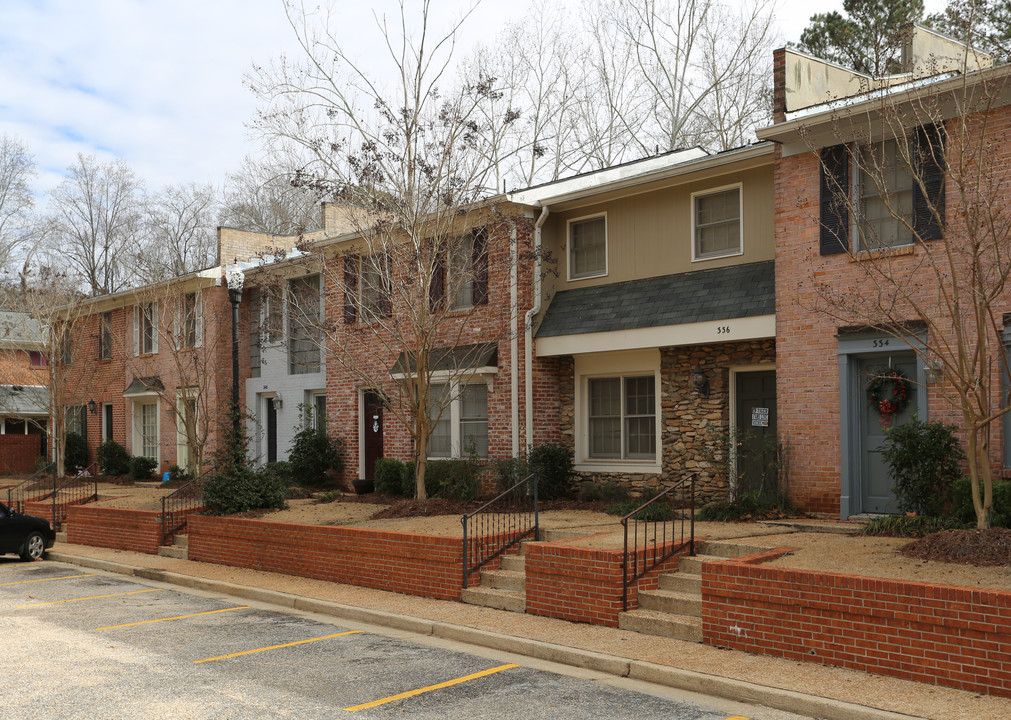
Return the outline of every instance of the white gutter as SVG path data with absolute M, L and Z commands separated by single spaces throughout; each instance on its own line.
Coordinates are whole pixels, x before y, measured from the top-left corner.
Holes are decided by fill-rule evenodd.
M 516 224 L 512 221 L 510 237 L 510 294 L 511 354 L 512 372 L 510 373 L 512 454 L 513 459 L 519 457 L 519 383 L 518 362 L 519 358 L 518 297 L 518 251 L 517 247 L 518 237 Z
M 526 443 L 527 449 L 533 446 L 533 333 L 532 329 L 533 319 L 541 310 L 541 264 L 542 227 L 550 212 L 550 208 L 545 204 L 535 224 L 534 243 L 535 262 L 534 273 L 534 288 L 532 306 L 526 313 L 524 322 L 526 367 L 525 397 Z

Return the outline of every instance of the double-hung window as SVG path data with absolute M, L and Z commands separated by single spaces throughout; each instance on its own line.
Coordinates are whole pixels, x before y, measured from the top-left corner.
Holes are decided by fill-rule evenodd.
M 742 253 L 741 186 L 692 194 L 693 210 L 693 259 L 700 260 L 738 254 Z
M 157 461 L 159 457 L 158 418 L 158 402 L 139 404 L 139 416 L 137 424 L 137 439 L 139 443 L 141 455 Z
M 177 320 L 180 348 L 192 348 L 199 347 L 202 343 L 202 305 L 200 293 L 194 292 L 184 294 L 180 301 L 179 314 Z
M 627 376 L 589 378 L 587 382 L 589 459 L 603 459 L 656 460 L 656 418 L 655 375 L 635 375 Z
M 913 240 L 912 228 L 913 216 L 913 178 L 909 163 L 911 144 L 906 140 L 889 139 L 879 143 L 861 146 L 858 150 L 859 161 L 856 165 L 854 175 L 854 194 L 858 210 L 856 220 L 861 249 L 874 249 L 912 244 Z
M 320 331 L 320 302 L 319 275 L 310 275 L 290 281 L 288 290 L 289 304 L 289 374 L 319 373 L 321 364 Z
M 607 275 L 607 241 L 606 214 L 592 217 L 573 220 L 568 223 L 568 263 L 570 280 Z
M 158 352 L 158 309 L 157 302 L 141 303 L 137 308 L 135 315 L 135 354 L 153 354 Z
M 99 320 L 99 355 L 100 359 L 111 359 L 112 355 L 112 312 L 108 311 L 101 313 Z
M 488 385 L 483 382 L 468 383 L 455 382 L 451 383 L 432 384 L 430 388 L 429 415 L 433 420 L 438 419 L 430 434 L 429 441 L 428 457 L 435 458 L 459 457 L 474 454 L 480 457 L 488 457 Z

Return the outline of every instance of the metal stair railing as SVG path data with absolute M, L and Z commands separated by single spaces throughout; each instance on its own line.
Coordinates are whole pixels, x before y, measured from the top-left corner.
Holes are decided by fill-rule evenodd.
M 56 489 L 55 463 L 50 463 L 13 487 L 7 489 L 7 507 L 16 512 L 23 512 L 25 503 L 32 500 L 44 499 L 47 493 Z M 49 473 L 53 473 L 52 477 L 47 477 Z
M 162 545 L 168 545 L 174 536 L 187 527 L 188 515 L 203 506 L 203 490 L 208 476 L 215 472 L 217 468 L 212 468 L 207 470 L 167 495 L 161 498 Z
M 462 517 L 463 533 L 463 589 L 467 588 L 469 575 L 517 544 L 524 538 L 532 534 L 535 540 L 539 539 L 538 493 L 539 475 L 533 472 L 473 512 Z
M 96 461 L 67 480 L 62 484 L 54 488 L 50 495 L 52 502 L 52 513 L 51 517 L 54 530 L 61 524 L 66 521 L 68 505 L 85 504 L 88 500 L 97 501 L 98 497 L 96 472 L 98 468 L 98 462 Z
M 663 562 L 687 547 L 690 555 L 695 555 L 694 534 L 694 514 L 696 474 L 692 473 L 620 519 L 624 532 L 623 575 L 623 591 L 622 596 L 623 612 L 628 610 L 628 591 L 630 586 Z M 631 547 L 629 541 L 629 527 L 631 523 L 633 533 Z M 658 515 L 662 519 L 656 520 L 649 519 Z

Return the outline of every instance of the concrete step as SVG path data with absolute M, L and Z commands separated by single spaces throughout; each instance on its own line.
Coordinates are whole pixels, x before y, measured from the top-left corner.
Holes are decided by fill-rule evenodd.
M 593 534 L 599 531 L 592 529 L 552 529 L 540 528 L 540 540 L 546 542 L 552 542 L 581 537 Z
M 55 535 L 55 540 L 59 543 L 67 543 L 67 533 L 64 529 L 63 531 L 57 531 Z
M 157 553 L 161 556 L 184 560 L 188 559 L 188 547 L 172 546 L 160 546 Z
M 466 603 L 521 613 L 525 613 L 525 594 L 513 591 L 483 587 L 467 588 L 462 591 L 462 600 Z
M 481 587 L 508 590 L 520 593 L 525 592 L 525 573 L 520 571 L 501 570 L 481 570 Z
M 699 553 L 704 555 L 715 556 L 722 558 L 732 558 L 755 554 L 768 550 L 770 548 L 738 543 L 726 542 L 705 541 L 699 544 Z
M 667 573 L 659 575 L 659 590 L 691 594 L 701 597 L 701 576 L 678 572 L 674 573 Z
M 702 621 L 700 617 L 689 617 L 642 609 L 619 613 L 619 629 L 694 642 L 702 642 Z
M 525 571 L 525 558 L 521 555 L 503 555 L 500 559 L 500 570 L 512 571 L 521 573 Z
M 663 590 L 644 591 L 640 590 L 638 594 L 639 609 L 648 610 L 692 617 L 702 617 L 702 602 L 701 595 Z
M 679 560 L 679 572 L 688 574 L 701 575 L 703 562 L 712 561 L 725 560 L 725 558 L 709 555 L 697 555 L 695 556 L 681 556 Z
M 188 547 L 188 535 L 184 534 L 178 534 L 173 536 L 173 545 L 180 547 Z

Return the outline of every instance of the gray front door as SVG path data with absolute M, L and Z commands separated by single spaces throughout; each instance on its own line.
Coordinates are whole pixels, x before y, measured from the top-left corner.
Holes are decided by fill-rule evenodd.
M 776 373 L 772 371 L 740 372 L 735 373 L 735 468 L 739 492 L 756 492 L 761 497 L 775 500 L 777 489 L 776 391 Z
M 859 360 L 860 424 L 860 471 L 861 503 L 859 511 L 866 513 L 897 513 L 898 509 L 891 479 L 881 453 L 886 438 L 886 428 L 907 422 L 913 415 L 917 406 L 916 363 L 914 353 L 908 352 L 866 358 Z M 909 380 L 909 400 L 905 408 L 885 421 L 869 399 L 868 386 L 872 378 L 892 368 L 899 369 Z

